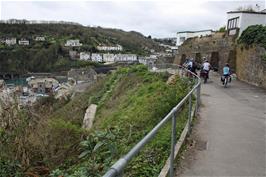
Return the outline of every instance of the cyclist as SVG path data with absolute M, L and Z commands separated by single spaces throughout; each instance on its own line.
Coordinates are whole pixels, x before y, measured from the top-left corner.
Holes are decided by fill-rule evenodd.
M 229 78 L 229 82 L 231 82 L 231 75 L 230 77 L 231 73 L 230 68 L 228 63 L 227 62 L 223 68 L 223 75 L 221 80 L 222 80 L 224 86 L 224 81 L 227 76 Z
M 203 59 L 205 60 L 203 64 L 202 65 L 202 70 L 206 72 L 207 74 L 207 78 L 209 78 L 209 72 L 211 68 L 211 66 L 207 59 L 204 57 Z

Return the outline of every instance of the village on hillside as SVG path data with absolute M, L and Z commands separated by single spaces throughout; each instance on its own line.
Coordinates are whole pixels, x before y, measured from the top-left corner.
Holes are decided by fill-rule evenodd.
M 45 177 L 93 177 L 138 176 L 145 177 L 156 176 L 163 177 L 208 176 L 266 176 L 265 141 L 266 51 L 266 8 L 263 3 L 223 2 L 190 2 L 186 0 L 182 3 L 151 1 L 144 4 L 137 2 L 122 3 L 104 2 L 55 2 L 39 2 L 3 3 L 7 9 L 25 9 L 42 10 L 35 14 L 36 18 L 21 19 L 8 15 L 0 23 L 0 177 L 20 177 L 24 176 Z M 41 12 L 47 12 L 47 20 L 35 20 Z M 49 20 L 75 19 L 81 23 Z M 106 26 L 86 26 L 86 23 Z M 49 12 L 59 9 L 50 16 Z M 5 10 L 6 15 L 11 10 Z M 29 14 L 34 15 L 30 10 Z
M 146 65 L 151 65 L 164 62 L 159 59 L 159 58 L 175 56 L 174 62 L 182 65 L 187 58 L 194 58 L 196 62 L 201 63 L 203 62 L 203 57 L 208 58 L 212 66 L 220 70 L 225 63 L 231 63 L 232 68 L 236 70 L 236 59 L 234 46 L 234 40 L 239 37 L 246 28 L 251 25 L 265 25 L 266 10 L 256 12 L 238 11 L 233 11 L 227 12 L 227 17 L 226 28 L 222 31 L 215 31 L 211 29 L 207 29 L 196 31 L 185 31 L 177 32 L 176 38 L 163 39 L 176 44 L 174 45 L 160 43 L 160 46 L 165 47 L 165 52 L 155 52 L 155 50 L 151 49 L 151 55 L 146 57 L 138 56 L 135 54 L 129 54 L 119 53 L 123 51 L 123 47 L 119 44 L 109 46 L 102 44 L 96 47 L 102 53 L 92 53 L 84 51 L 79 53 L 74 49 L 83 45 L 79 39 L 75 39 L 65 40 L 64 47 L 69 48 L 69 57 L 73 60 L 89 61 L 108 64 L 119 63 L 138 63 Z M 26 84 L 18 86 L 10 84 L 5 84 L 5 80 L 0 80 L 1 97 L 7 98 L 6 94 L 10 95 L 14 94 L 19 96 L 20 104 L 23 105 L 32 104 L 36 101 L 38 97 L 53 95 L 57 98 L 65 97 L 73 92 L 73 89 L 82 83 L 89 83 L 88 85 L 92 84 L 97 78 L 97 73 L 91 68 L 89 69 L 72 69 L 65 78 L 65 82 L 60 82 L 55 78 L 39 76 L 32 76 L 26 79 Z M 29 46 L 32 44 L 26 35 L 25 38 L 17 39 L 13 37 L 4 39 L 1 39 L 1 43 L 10 46 L 14 45 L 25 46 Z M 41 35 L 35 35 L 30 37 L 36 42 L 45 42 L 48 37 Z M 13 20 L 1 21 L 1 23 L 16 24 L 26 23 L 25 20 Z M 242 76 L 240 71 L 236 74 L 240 77 L 249 77 L 247 76 Z M 36 22 L 35 21 L 28 23 L 49 23 L 47 22 Z M 206 45 L 211 45 L 211 47 L 206 47 Z M 2 79 L 4 79 L 4 75 L 2 75 Z

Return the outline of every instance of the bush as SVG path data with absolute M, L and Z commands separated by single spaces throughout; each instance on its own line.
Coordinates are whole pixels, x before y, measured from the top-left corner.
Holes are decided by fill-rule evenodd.
M 101 106 L 98 108 L 93 129 L 85 141 L 83 141 L 81 147 L 83 152 L 80 156 L 84 160 L 79 164 L 70 168 L 65 172 L 72 175 L 79 172 L 88 176 L 100 176 L 121 156 L 126 153 L 154 127 L 183 97 L 187 92 L 189 86 L 188 82 L 178 77 L 172 85 L 166 85 L 166 73 L 150 73 L 145 66 L 141 65 L 127 68 L 121 68 L 110 77 L 111 82 L 107 82 L 109 88 L 114 88 L 109 90 L 108 95 L 101 102 Z M 146 146 L 139 156 L 134 159 L 125 171 L 126 176 L 157 176 L 169 154 L 169 146 L 171 130 L 171 124 L 169 123 L 157 134 L 156 139 Z M 180 135 L 185 122 L 187 115 L 182 115 L 178 122 L 177 134 Z M 88 171 L 83 171 L 84 167 L 87 167 Z M 118 83 L 113 81 L 118 79 Z
M 254 26 L 249 26 L 248 28 L 244 30 L 239 39 L 238 42 L 248 46 L 253 44 L 257 44 L 265 48 L 266 50 L 266 26 L 260 25 L 252 25 Z

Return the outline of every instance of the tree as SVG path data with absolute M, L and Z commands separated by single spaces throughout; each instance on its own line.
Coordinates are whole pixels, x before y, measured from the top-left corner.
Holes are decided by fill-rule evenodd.
M 226 31 L 226 27 L 224 25 L 223 27 L 219 27 L 221 28 L 217 31 L 220 32 L 225 32 Z

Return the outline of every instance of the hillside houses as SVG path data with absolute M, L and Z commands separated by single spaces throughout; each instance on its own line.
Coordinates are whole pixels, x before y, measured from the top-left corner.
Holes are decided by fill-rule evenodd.
M 113 63 L 114 62 L 137 62 L 138 60 L 138 59 L 137 55 L 133 54 L 121 54 L 103 53 L 90 53 L 92 54 L 85 52 L 81 52 L 79 55 L 80 56 L 80 60 L 90 61 L 97 62 Z M 75 54 L 78 55 L 76 52 Z
M 31 79 L 28 83 L 29 86 L 33 92 L 38 93 L 45 94 L 50 93 L 54 92 L 52 91 L 59 86 L 59 82 L 53 78 L 33 78 L 35 79 Z
M 106 53 L 108 54 L 103 54 L 103 61 L 109 63 L 111 63 L 115 61 L 115 55 L 113 54 Z
M 77 59 L 78 58 L 78 54 L 77 51 L 70 50 L 69 53 L 69 57 L 72 59 Z
M 30 44 L 29 40 L 24 39 L 20 39 L 18 42 L 19 46 L 20 45 L 28 46 Z
M 86 60 L 84 61 L 89 60 L 91 59 L 91 54 L 86 52 L 81 52 L 80 55 L 80 60 Z
M 137 61 L 137 55 L 133 54 L 117 54 L 115 57 L 115 62 L 133 62 Z
M 99 45 L 98 47 L 97 45 L 97 49 L 100 51 L 122 51 L 123 49 L 124 48 L 120 45 L 112 46 Z
M 92 53 L 91 56 L 91 60 L 94 62 L 103 62 L 103 58 L 101 54 L 97 53 Z
M 82 45 L 78 39 L 74 39 L 76 40 L 67 40 L 65 44 L 65 46 L 70 47 L 75 47 L 82 46 Z
M 45 41 L 45 37 L 43 36 L 36 36 L 34 40 L 37 41 Z
M 10 46 L 11 45 L 16 45 L 16 38 L 9 38 L 5 40 L 5 44 Z

